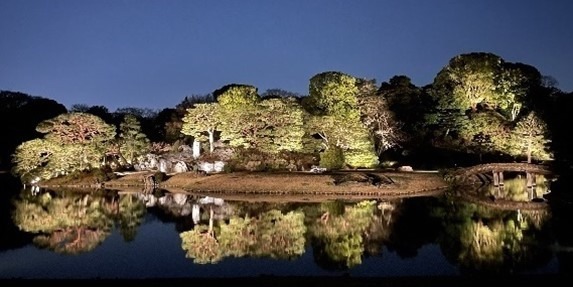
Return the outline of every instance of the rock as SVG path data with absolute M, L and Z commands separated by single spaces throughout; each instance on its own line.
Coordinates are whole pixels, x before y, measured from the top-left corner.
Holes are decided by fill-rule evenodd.
M 178 152 L 187 153 L 192 153 L 192 148 L 188 145 L 182 145 L 178 147 Z
M 189 171 L 189 170 L 186 163 L 182 161 L 178 161 L 173 165 L 172 172 L 175 173 L 180 173 Z
M 225 164 L 223 161 L 216 161 L 212 162 L 199 162 L 198 164 L 198 168 L 200 171 L 204 171 L 207 173 L 218 172 L 222 172 L 224 168 Z
M 398 171 L 407 172 L 412 172 L 414 171 L 412 167 L 410 166 L 401 166 L 397 168 Z
M 181 206 L 183 206 L 187 201 L 188 196 L 185 194 L 180 193 L 176 193 L 172 195 L 173 199 L 175 203 Z
M 222 161 L 215 161 L 213 165 L 215 172 L 222 172 L 225 166 L 225 163 Z
M 172 165 L 171 161 L 169 161 L 165 159 L 161 158 L 160 160 L 159 158 L 159 171 L 165 173 L 170 173 L 172 169 Z
M 206 204 L 213 204 L 219 206 L 223 205 L 224 204 L 224 200 L 222 198 L 218 198 L 207 196 L 206 197 L 198 199 L 198 203 L 203 205 Z
M 313 165 L 310 170 L 310 172 L 317 173 L 321 173 L 326 172 L 327 169 L 322 167 L 316 166 Z

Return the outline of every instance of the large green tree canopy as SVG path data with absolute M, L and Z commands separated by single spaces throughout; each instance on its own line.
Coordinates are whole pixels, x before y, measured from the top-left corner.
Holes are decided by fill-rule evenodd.
M 523 117 L 524 113 L 535 109 L 534 103 L 539 102 L 537 91 L 541 90 L 541 75 L 536 69 L 530 66 L 518 63 L 507 63 L 499 56 L 489 53 L 471 53 L 455 56 L 436 76 L 429 93 L 433 101 L 432 109 L 426 115 L 426 123 L 430 129 L 434 130 L 434 136 L 443 143 L 462 149 L 466 148 L 480 153 L 485 152 L 515 154 L 515 150 L 511 148 L 517 138 L 510 136 L 511 131 L 515 126 L 516 121 Z
M 309 90 L 310 94 L 303 103 L 305 107 L 313 116 L 309 125 L 309 133 L 319 135 L 323 140 L 325 149 L 337 147 L 343 150 L 345 164 L 356 167 L 370 167 L 378 165 L 378 158 L 374 151 L 374 146 L 371 135 L 367 127 L 362 121 L 358 102 L 359 90 L 359 80 L 347 74 L 336 72 L 325 72 L 313 76 L 310 80 Z
M 198 104 L 194 104 L 193 107 L 187 109 L 187 112 L 183 118 L 183 124 L 180 132 L 186 135 L 191 136 L 198 140 L 203 141 L 206 132 L 209 143 L 210 152 L 213 152 L 214 148 L 214 135 L 221 123 L 220 108 L 218 103 L 200 103 Z
M 45 134 L 44 138 L 22 143 L 16 150 L 13 156 L 14 172 L 22 178 L 29 178 L 37 176 L 43 179 L 54 177 L 76 171 L 100 167 L 102 159 L 109 145 L 116 135 L 115 127 L 106 123 L 95 115 L 83 113 L 67 113 L 44 121 L 38 124 L 37 130 Z

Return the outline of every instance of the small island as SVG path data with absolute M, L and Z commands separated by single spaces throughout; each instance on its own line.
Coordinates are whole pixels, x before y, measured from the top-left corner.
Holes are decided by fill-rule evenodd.
M 510 63 L 491 53 L 469 53 L 455 56 L 437 75 L 433 83 L 426 87 L 415 87 L 407 76 L 396 76 L 378 86 L 374 80 L 360 78 L 337 71 L 322 72 L 309 79 L 309 95 L 300 95 L 277 89 L 260 94 L 255 86 L 244 84 L 228 84 L 205 96 L 187 97 L 175 108 L 157 113 L 143 109 L 127 108 L 111 113 L 104 107 L 76 105 L 69 111 L 57 109 L 58 103 L 3 91 L 4 101 L 20 97 L 30 102 L 41 101 L 45 107 L 54 106 L 53 113 L 44 114 L 26 140 L 17 144 L 11 158 L 13 174 L 18 176 L 23 184 L 46 188 L 57 187 L 146 192 L 159 189 L 175 192 L 245 196 L 293 196 L 301 200 L 311 196 L 334 198 L 397 197 L 435 194 L 459 183 L 503 184 L 503 173 L 493 168 L 486 168 L 480 173 L 457 176 L 452 172 L 460 168 L 490 163 L 542 164 L 551 169 L 567 168 L 570 161 L 565 150 L 567 140 L 559 126 L 559 105 L 537 105 L 540 94 L 548 96 L 556 93 L 541 81 L 542 76 L 534 67 L 519 63 Z M 532 187 L 537 169 L 524 170 L 528 187 Z M 552 102 L 565 99 L 553 95 Z

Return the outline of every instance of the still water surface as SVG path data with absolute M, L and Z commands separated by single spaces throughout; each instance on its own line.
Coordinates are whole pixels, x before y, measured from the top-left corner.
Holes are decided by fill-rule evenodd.
M 347 275 L 361 277 L 432 276 L 471 274 L 558 274 L 563 272 L 571 261 L 571 253 L 559 237 L 570 224 L 556 218 L 552 206 L 545 203 L 522 205 L 517 208 L 507 204 L 497 207 L 448 195 L 387 200 L 377 199 L 356 201 L 288 202 L 250 202 L 194 195 L 175 194 L 159 191 L 149 194 L 108 191 L 88 194 L 42 190 L 36 193 L 28 189 L 16 192 L 2 203 L 3 238 L 0 242 L 0 278 L 192 278 L 251 277 L 263 275 L 292 276 L 334 276 Z M 507 191 L 508 196 L 529 201 L 528 196 L 517 196 L 514 191 Z M 495 190 L 496 197 L 503 193 Z

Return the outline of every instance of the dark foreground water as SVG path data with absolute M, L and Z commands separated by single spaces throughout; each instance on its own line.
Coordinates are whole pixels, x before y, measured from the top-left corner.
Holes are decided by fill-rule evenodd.
M 329 277 L 362 278 L 479 275 L 552 275 L 569 274 L 573 257 L 571 204 L 567 202 L 520 205 L 505 204 L 497 206 L 450 196 L 407 198 L 390 200 L 376 199 L 356 201 L 294 202 L 255 202 L 231 200 L 195 195 L 171 194 L 160 190 L 152 194 L 104 192 L 84 194 L 62 191 L 17 190 L 7 182 L 1 205 L 2 237 L 0 241 L 0 279 L 70 279 L 215 278 L 252 278 L 262 276 L 301 277 Z M 504 192 L 509 199 L 529 202 L 531 195 L 513 191 L 487 191 L 486 196 L 496 194 L 491 202 L 499 201 Z M 548 191 L 540 190 L 536 196 L 540 197 Z

